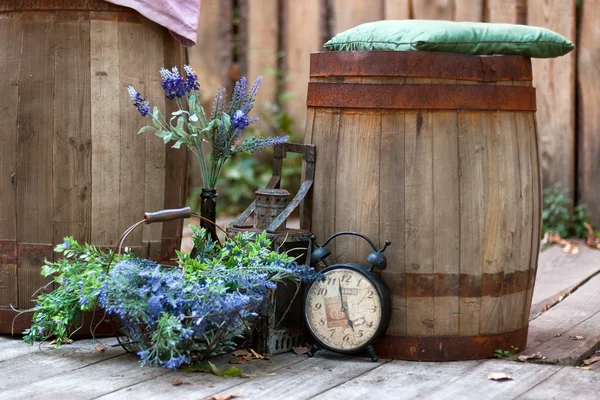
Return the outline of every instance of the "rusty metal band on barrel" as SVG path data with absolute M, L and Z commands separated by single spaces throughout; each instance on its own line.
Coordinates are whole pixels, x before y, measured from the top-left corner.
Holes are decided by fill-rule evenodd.
M 494 110 L 517 111 L 536 111 L 535 89 L 531 87 L 484 85 L 409 84 L 375 84 L 353 83 L 331 83 L 311 82 L 308 87 L 307 106 L 315 107 L 369 109 L 422 110 L 426 109 L 437 110 Z
M 470 336 L 383 336 L 373 345 L 379 357 L 384 358 L 425 361 L 452 361 L 491 358 L 497 349 L 506 349 L 512 346 L 521 349 L 526 348 L 528 325 L 519 329 L 501 333 Z
M 482 82 L 513 81 L 532 81 L 532 68 L 530 58 L 522 56 L 486 56 L 468 55 L 434 52 L 409 52 L 379 51 L 331 52 L 311 53 L 310 60 L 310 77 L 406 77 L 467 80 Z

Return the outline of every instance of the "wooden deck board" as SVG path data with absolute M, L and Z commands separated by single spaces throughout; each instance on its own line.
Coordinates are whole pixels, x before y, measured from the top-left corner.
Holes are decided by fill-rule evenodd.
M 578 243 L 579 253 L 575 255 L 562 252 L 561 246 L 553 246 L 542 251 L 539 256 L 537 276 L 533 295 L 530 319 L 534 318 L 546 309 L 546 305 L 550 307 L 558 302 L 560 298 L 564 297 L 583 282 L 600 271 L 600 251 L 588 248 L 583 242 Z
M 557 363 L 555 362 L 577 365 L 586 357 L 600 347 L 600 275 L 594 277 L 561 302 L 531 322 L 528 340 L 527 353 L 540 352 L 547 358 L 546 362 Z M 586 340 L 573 340 L 569 338 L 576 335 L 583 336 Z
M 520 400 L 537 400 L 560 399 L 594 400 L 598 399 L 598 389 L 600 386 L 600 370 L 587 371 L 570 367 L 564 368 L 559 371 L 550 378 L 530 390 L 518 398 Z
M 382 400 L 387 399 L 412 399 L 419 395 L 429 392 L 456 379 L 469 370 L 477 366 L 482 361 L 450 362 L 445 363 L 427 362 L 392 361 L 330 390 L 326 391 L 315 397 L 315 399 L 347 400 L 356 399 L 374 398 Z
M 230 392 L 237 392 L 239 386 L 266 374 L 277 374 L 272 376 L 266 376 L 270 380 L 275 380 L 280 369 L 289 367 L 305 359 L 293 353 L 286 353 L 277 356 L 272 361 L 254 360 L 244 365 L 234 365 L 242 368 L 245 374 L 258 376 L 247 378 L 235 378 L 225 379 L 212 374 L 201 373 L 170 372 L 154 379 L 130 386 L 100 397 L 101 400 L 120 399 L 169 399 L 173 398 L 182 399 L 201 399 L 223 391 Z M 230 356 L 223 356 L 211 361 L 220 369 L 233 365 L 229 363 Z M 176 378 L 186 383 L 176 386 L 172 385 Z

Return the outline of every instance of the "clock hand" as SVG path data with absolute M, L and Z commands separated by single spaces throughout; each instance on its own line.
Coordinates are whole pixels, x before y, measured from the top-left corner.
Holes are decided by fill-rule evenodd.
M 341 282 L 338 283 L 339 287 L 339 291 L 341 302 L 341 311 L 345 313 L 348 321 L 348 324 L 352 329 L 354 332 L 354 325 L 352 321 L 349 317 L 349 315 L 346 308 L 345 308 L 343 300 L 343 293 L 341 285 Z

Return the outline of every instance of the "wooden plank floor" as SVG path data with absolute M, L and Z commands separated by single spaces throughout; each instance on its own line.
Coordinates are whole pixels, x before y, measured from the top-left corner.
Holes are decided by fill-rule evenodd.
M 238 393 L 242 399 L 410 399 L 415 398 L 436 399 L 543 399 L 558 398 L 596 399 L 600 380 L 600 363 L 587 370 L 565 364 L 578 364 L 599 346 L 600 333 L 600 276 L 594 276 L 600 263 L 600 252 L 588 252 L 584 249 L 586 267 L 576 272 L 578 283 L 574 284 L 573 271 L 580 265 L 558 253 L 542 253 L 536 289 L 547 299 L 571 286 L 576 289 L 562 301 L 553 301 L 554 306 L 531 321 L 529 344 L 524 353 L 540 351 L 550 364 L 522 363 L 506 360 L 486 360 L 459 362 L 433 363 L 383 360 L 376 364 L 362 358 L 348 357 L 322 351 L 312 358 L 291 353 L 277 355 L 271 361 L 255 360 L 243 366 L 246 378 L 221 378 L 211 374 L 174 372 L 159 368 L 140 368 L 137 359 L 117 346 L 115 339 L 99 339 L 107 350 L 102 353 L 95 350 L 96 340 L 81 340 L 57 349 L 52 346 L 30 346 L 13 337 L 0 337 L 0 399 L 158 399 L 200 399 Z M 514 376 L 512 381 L 498 382 L 488 380 L 487 375 L 492 372 L 505 372 Z M 223 356 L 212 361 L 219 367 L 227 366 L 232 356 Z M 559 279 L 544 277 L 545 273 L 562 274 L 566 279 Z M 584 336 L 584 340 L 576 341 L 568 338 L 575 335 Z M 176 379 L 184 383 L 172 385 Z

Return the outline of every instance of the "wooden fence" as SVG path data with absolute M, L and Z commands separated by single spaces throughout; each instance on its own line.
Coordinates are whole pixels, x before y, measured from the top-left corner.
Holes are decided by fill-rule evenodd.
M 549 28 L 561 34 L 576 44 L 576 50 L 559 59 L 533 59 L 534 85 L 537 89 L 538 109 L 537 114 L 544 188 L 559 181 L 576 203 L 586 203 L 596 225 L 600 223 L 600 58 L 600 0 L 293 0 L 202 0 L 198 45 L 189 50 L 190 62 L 198 72 L 208 105 L 219 84 L 231 86 L 233 79 L 245 75 L 252 79 L 263 74 L 264 82 L 258 101 L 279 104 L 294 118 L 297 129 L 303 133 L 306 108 L 305 103 L 309 70 L 309 53 L 323 50 L 322 44 L 336 33 L 365 22 L 387 19 L 441 19 L 461 21 L 479 21 L 527 24 Z

